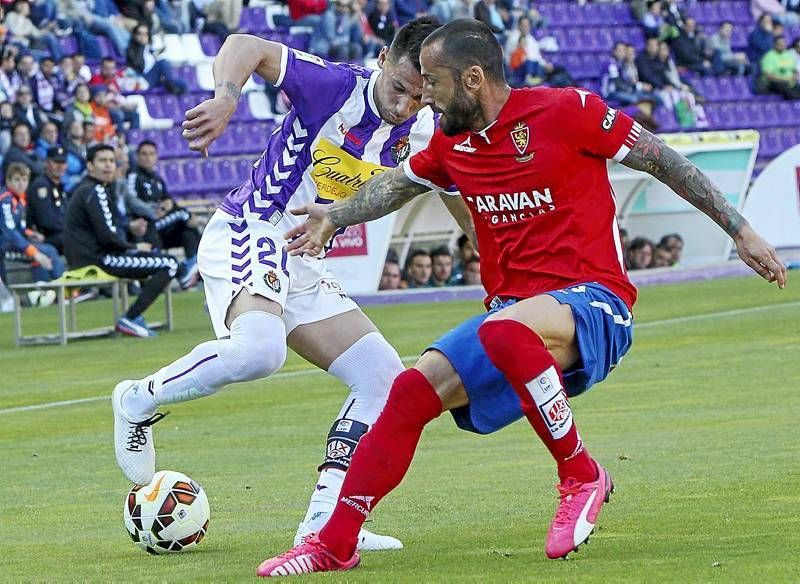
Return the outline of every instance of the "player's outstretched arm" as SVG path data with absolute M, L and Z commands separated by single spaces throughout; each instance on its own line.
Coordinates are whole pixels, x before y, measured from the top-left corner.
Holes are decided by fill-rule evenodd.
M 779 288 L 784 288 L 786 280 L 786 268 L 778 257 L 775 249 L 756 233 L 742 215 L 728 203 L 717 186 L 688 159 L 668 146 L 659 138 L 648 131 L 643 129 L 636 144 L 622 161 L 624 165 L 630 168 L 647 172 L 671 188 L 680 196 L 714 220 L 735 242 L 738 254 L 744 262 L 765 279 L 770 282 L 777 282 Z
M 251 35 L 233 34 L 226 39 L 214 61 L 213 72 L 215 83 L 215 94 L 213 98 L 205 101 L 186 112 L 186 119 L 182 125 L 184 138 L 188 140 L 190 149 L 207 155 L 208 148 L 223 132 L 236 109 L 242 88 L 251 75 L 256 72 L 270 84 L 276 83 L 280 75 L 280 68 L 283 46 L 277 42 L 267 41 Z
M 354 196 L 330 205 L 310 204 L 290 211 L 295 215 L 308 215 L 308 220 L 285 234 L 286 239 L 290 241 L 286 249 L 292 255 L 308 254 L 314 256 L 319 254 L 338 228 L 354 225 L 380 218 L 398 209 L 415 197 L 431 189 L 408 179 L 401 167 L 396 167 L 373 177 L 362 186 Z
M 472 216 L 466 204 L 460 195 L 452 195 L 442 192 L 440 198 L 449 212 L 461 229 L 467 236 L 477 251 L 478 248 L 477 237 Z

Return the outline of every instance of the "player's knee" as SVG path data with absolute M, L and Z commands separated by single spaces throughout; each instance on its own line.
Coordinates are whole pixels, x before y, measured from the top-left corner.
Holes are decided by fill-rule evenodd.
M 520 355 L 519 337 L 516 333 L 520 327 L 525 328 L 527 333 L 531 332 L 526 325 L 512 319 L 488 319 L 478 328 L 478 337 L 483 347 L 490 359 L 496 366 L 501 367 L 503 363 L 512 362 L 525 356 Z
M 434 417 L 428 418 L 425 413 L 425 408 L 420 408 L 421 402 L 437 403 L 439 407 L 436 416 L 441 413 L 441 400 L 435 389 L 422 372 L 415 368 L 405 370 L 397 376 L 391 388 L 384 411 L 403 417 L 413 422 L 422 416 L 420 420 L 424 425 Z
M 230 343 L 224 344 L 224 355 L 221 355 L 235 382 L 249 381 L 267 377 L 282 367 L 287 355 L 285 325 L 280 317 L 270 313 L 255 311 L 250 311 L 236 317 L 230 328 Z
M 362 397 L 372 396 L 385 398 L 389 391 L 396 377 L 405 370 L 404 366 L 397 352 L 379 332 L 370 332 L 357 341 L 329 366 L 328 371 L 339 379 L 349 387 L 355 396 Z

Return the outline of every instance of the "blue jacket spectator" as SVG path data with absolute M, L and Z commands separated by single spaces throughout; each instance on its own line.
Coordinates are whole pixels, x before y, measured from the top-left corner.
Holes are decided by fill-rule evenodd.
M 426 0 L 395 0 L 395 12 L 400 26 L 402 26 L 414 19 L 419 15 L 428 13 L 429 7 L 429 2 Z
M 759 63 L 762 57 L 771 50 L 774 42 L 773 22 L 772 18 L 768 13 L 764 13 L 758 20 L 757 25 L 750 34 L 748 40 L 748 58 L 751 63 Z
M 322 55 L 333 61 L 342 61 L 357 62 L 361 60 L 363 55 L 363 37 L 360 21 L 354 16 L 349 0 L 335 0 L 331 7 L 323 14 L 316 34 L 312 37 L 311 52 Z

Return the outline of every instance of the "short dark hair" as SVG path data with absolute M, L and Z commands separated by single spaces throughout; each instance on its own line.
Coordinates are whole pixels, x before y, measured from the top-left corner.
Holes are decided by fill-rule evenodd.
M 438 256 L 447 256 L 452 258 L 452 254 L 447 246 L 440 246 L 430 251 L 430 256 L 432 259 Z
M 461 72 L 472 66 L 482 67 L 485 77 L 496 82 L 505 82 L 503 54 L 502 47 L 486 23 L 469 18 L 463 18 L 451 21 L 438 29 L 428 36 L 423 43 L 423 47 L 438 44 L 440 53 L 451 69 Z
M 116 66 L 116 61 L 113 57 L 107 56 L 102 59 L 102 63 L 111 62 L 113 62 Z
M 668 244 L 671 239 L 676 239 L 682 243 L 684 242 L 683 238 L 677 233 L 671 233 L 663 236 L 660 240 L 658 244 L 660 246 Z
M 629 251 L 635 251 L 644 248 L 648 246 L 654 249 L 655 247 L 654 243 L 650 239 L 643 237 L 636 237 L 630 242 L 629 247 Z
M 442 26 L 438 19 L 433 16 L 422 16 L 409 22 L 400 28 L 390 46 L 388 56 L 396 63 L 404 57 L 408 57 L 417 70 L 421 72 L 421 67 L 419 61 L 419 57 L 423 41 L 433 32 Z
M 463 234 L 457 238 L 457 246 L 459 250 L 463 250 L 463 249 L 469 240 L 468 236 L 465 234 Z
M 413 249 L 409 254 L 406 264 L 410 265 L 414 258 L 422 256 L 430 257 L 430 253 L 422 249 Z
M 96 157 L 100 152 L 107 151 L 114 153 L 114 148 L 107 144 L 98 144 L 90 147 L 87 151 L 86 161 L 94 163 Z
M 139 153 L 143 147 L 147 146 L 151 146 L 158 151 L 158 148 L 154 141 L 148 140 L 144 140 L 138 144 L 136 152 Z

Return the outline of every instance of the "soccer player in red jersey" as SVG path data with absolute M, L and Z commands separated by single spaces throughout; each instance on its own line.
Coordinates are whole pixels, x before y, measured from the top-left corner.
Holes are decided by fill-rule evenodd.
M 577 431 L 568 400 L 605 378 L 630 347 L 635 289 L 626 275 L 606 160 L 615 159 L 628 167 L 649 172 L 715 221 L 734 239 L 740 258 L 768 281 L 785 286 L 786 270 L 773 250 L 724 199 L 718 188 L 691 163 L 623 113 L 607 106 L 599 97 L 580 89 L 510 89 L 504 80 L 501 48 L 487 26 L 471 19 L 452 21 L 426 38 L 421 55 L 424 101 L 442 114 L 439 128 L 428 146 L 403 165 L 369 180 L 353 198 L 328 206 L 310 205 L 296 211 L 310 219 L 288 233 L 290 253 L 318 253 L 337 228 L 381 217 L 426 191 L 456 186 L 471 210 L 476 227 L 488 313 L 472 318 L 433 343 L 414 366 L 397 376 L 382 415 L 358 445 L 334 514 L 317 536 L 258 567 L 258 575 L 269 576 L 348 569 L 359 564 L 356 542 L 360 526 L 381 499 L 400 483 L 410 464 L 424 426 L 448 409 L 460 427 L 479 433 L 491 433 L 524 415 L 558 464 L 560 503 L 547 535 L 545 551 L 548 558 L 563 558 L 588 539 L 603 504 L 614 490 L 610 475 L 588 452 Z

